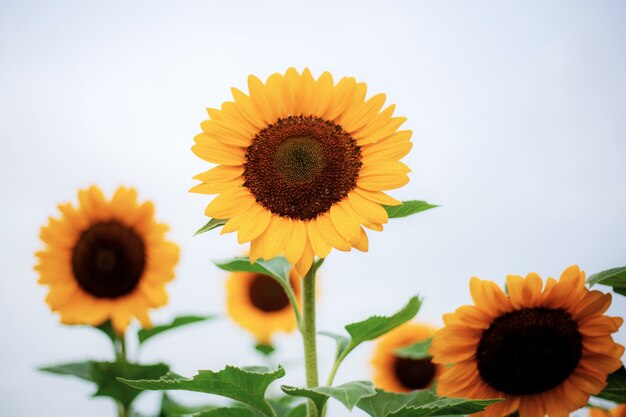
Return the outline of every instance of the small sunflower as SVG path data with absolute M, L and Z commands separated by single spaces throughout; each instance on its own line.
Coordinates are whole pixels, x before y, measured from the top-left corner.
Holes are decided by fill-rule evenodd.
M 377 388 L 393 392 L 406 392 L 431 387 L 442 370 L 442 367 L 433 363 L 430 358 L 418 359 L 403 358 L 396 355 L 395 350 L 406 347 L 433 337 L 436 332 L 435 328 L 419 323 L 407 323 L 382 336 L 377 343 L 371 363 L 374 369 L 374 382 Z
M 236 323 L 253 334 L 260 344 L 271 345 L 271 335 L 277 332 L 292 332 L 296 327 L 296 319 L 288 297 L 281 285 L 273 278 L 263 274 L 247 272 L 232 272 L 226 282 L 226 295 L 227 313 Z M 297 301 L 300 302 L 300 278 L 293 268 L 290 272 L 290 283 Z
M 152 327 L 147 310 L 165 305 L 168 299 L 164 285 L 174 278 L 174 268 L 178 261 L 179 249 L 177 245 L 166 240 L 167 225 L 155 222 L 152 202 L 137 203 L 137 191 L 122 186 L 115 192 L 111 200 L 107 201 L 99 188 L 93 186 L 78 192 L 79 208 L 68 203 L 59 205 L 60 218 L 50 218 L 48 225 L 41 228 L 40 238 L 46 245 L 45 250 L 35 253 L 39 260 L 35 268 L 39 273 L 39 282 L 50 287 L 46 300 L 52 311 L 59 312 L 61 322 L 68 324 L 86 324 L 96 326 L 110 319 L 117 332 L 123 333 L 134 315 L 144 327 Z
M 486 417 L 503 417 L 518 410 L 520 417 L 566 417 L 573 411 L 586 405 L 590 395 L 598 394 L 606 385 L 607 375 L 620 367 L 624 347 L 614 342 L 611 336 L 622 325 L 622 318 L 603 316 L 611 303 L 611 295 L 585 289 L 585 274 L 575 265 L 563 272 L 558 282 L 552 278 L 548 279 L 544 288 L 540 277 L 532 272 L 525 278 L 518 276 L 507 276 L 508 297 L 494 282 L 471 278 L 470 290 L 475 306 L 462 306 L 453 313 L 444 316 L 445 327 L 438 332 L 432 342 L 431 353 L 435 363 L 453 365 L 446 369 L 439 379 L 437 390 L 440 395 L 478 399 L 505 398 L 503 402 L 491 405 L 485 411 Z
M 608 411 L 596 408 L 590 408 L 589 413 L 590 417 L 626 417 L 626 404 L 620 404 L 620 405 Z
M 394 104 L 384 109 L 385 95 L 379 94 L 366 100 L 366 83 L 356 83 L 355 78 L 343 78 L 335 85 L 331 73 L 325 72 L 316 81 L 307 68 L 301 74 L 292 68 L 283 74 L 273 74 L 264 83 L 254 76 L 248 78 L 249 96 L 237 89 L 232 89 L 234 101 L 224 103 L 220 109 L 207 109 L 210 119 L 201 124 L 203 132 L 194 138 L 193 152 L 201 158 L 218 166 L 194 177 L 203 183 L 191 188 L 192 192 L 219 195 L 206 207 L 205 214 L 209 217 L 228 220 L 221 233 L 238 232 L 239 243 L 251 242 L 250 257 L 252 262 L 259 258 L 269 259 L 283 253 L 302 276 L 307 272 L 315 255 L 324 259 L 333 248 L 343 251 L 368 249 L 368 238 L 362 226 L 380 232 L 389 218 L 382 205 L 398 205 L 402 203 L 384 193 L 407 184 L 409 168 L 399 160 L 411 150 L 411 130 L 397 131 L 406 118 L 393 116 Z

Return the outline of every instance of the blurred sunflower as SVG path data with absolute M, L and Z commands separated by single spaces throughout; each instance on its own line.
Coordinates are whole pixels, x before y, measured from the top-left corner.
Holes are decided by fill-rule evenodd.
M 590 395 L 598 394 L 606 385 L 607 375 L 620 367 L 624 347 L 614 342 L 611 336 L 622 325 L 622 318 L 603 316 L 611 303 L 611 295 L 585 289 L 585 274 L 575 265 L 563 271 L 559 281 L 549 278 L 544 289 L 541 277 L 533 273 L 524 278 L 517 276 L 507 276 L 508 297 L 494 282 L 471 278 L 470 290 L 475 306 L 464 306 L 444 316 L 445 327 L 435 335 L 430 352 L 435 363 L 454 365 L 447 368 L 439 379 L 437 391 L 440 395 L 478 399 L 501 398 L 506 400 L 488 407 L 485 412 L 486 417 L 502 417 L 517 411 L 521 417 L 566 417 L 571 412 L 586 405 Z
M 193 177 L 203 182 L 192 188 L 192 192 L 218 195 L 206 208 L 205 215 L 218 219 L 229 219 L 221 233 L 238 232 L 239 243 L 251 242 L 250 257 L 252 262 L 259 258 L 269 259 L 283 253 L 302 276 L 307 272 L 315 255 L 324 259 L 333 247 L 343 251 L 368 249 L 368 238 L 362 226 L 379 232 L 388 219 L 383 205 L 398 205 L 402 203 L 382 192 L 398 188 L 408 183 L 409 167 L 398 161 L 411 150 L 410 130 L 397 131 L 406 118 L 393 116 L 394 104 L 384 109 L 385 95 L 379 94 L 366 100 L 366 83 L 356 83 L 355 78 L 343 78 L 335 86 L 331 73 L 325 72 L 316 81 L 307 68 L 300 74 L 292 67 L 284 75 L 276 73 L 270 76 L 265 84 L 253 75 L 248 78 L 249 95 L 232 88 L 234 102 L 223 103 L 221 110 L 207 109 L 210 119 L 201 124 L 203 131 L 194 138 L 193 152 L 201 158 L 219 166 Z
M 437 377 L 442 372 L 442 367 L 433 363 L 430 358 L 418 359 L 403 358 L 396 355 L 395 350 L 406 347 L 433 337 L 436 332 L 435 328 L 419 323 L 407 323 L 382 336 L 377 343 L 372 360 L 374 372 L 374 382 L 377 388 L 393 392 L 408 392 L 414 390 L 427 388 L 433 385 Z
M 46 300 L 52 311 L 59 312 L 61 322 L 68 324 L 85 324 L 97 326 L 110 319 L 117 333 L 123 333 L 133 317 L 137 318 L 144 327 L 151 327 L 148 309 L 166 305 L 168 298 L 164 285 L 174 278 L 174 269 L 179 257 L 178 245 L 164 239 L 168 225 L 154 222 L 154 205 L 150 202 L 138 204 L 136 190 L 119 187 L 109 202 L 98 187 L 93 186 L 78 192 L 79 208 L 68 203 L 59 205 L 60 218 L 50 218 L 48 225 L 41 228 L 40 238 L 46 245 L 45 250 L 36 253 L 38 264 L 34 267 L 39 273 L 39 282 L 50 287 Z
M 271 336 L 277 332 L 292 332 L 296 327 L 296 319 L 288 297 L 281 285 L 272 277 L 262 274 L 247 272 L 232 272 L 226 282 L 226 295 L 227 313 L 235 322 L 255 336 L 259 344 L 271 345 Z M 290 273 L 290 283 L 297 301 L 300 302 L 300 278 L 293 268 Z
M 594 408 L 590 408 L 589 411 L 590 417 L 626 417 L 626 404 L 621 404 L 616 407 L 610 410 L 611 411 L 606 411 L 602 409 Z

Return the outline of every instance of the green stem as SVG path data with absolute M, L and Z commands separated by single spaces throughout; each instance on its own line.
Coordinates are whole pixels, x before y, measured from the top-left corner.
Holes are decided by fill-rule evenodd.
M 318 376 L 317 359 L 316 338 L 315 298 L 316 296 L 316 272 L 315 264 L 312 264 L 307 274 L 303 279 L 303 311 L 301 331 L 303 336 L 306 374 L 306 387 L 316 387 L 319 385 Z M 308 413 L 308 417 L 317 417 L 315 405 L 309 400 Z
M 116 361 L 121 362 L 127 362 L 127 350 L 126 343 L 125 334 L 116 334 L 117 336 L 114 342 L 114 348 L 116 357 Z M 127 407 L 119 401 L 116 401 L 117 405 L 118 417 L 131 417 L 132 415 L 130 406 Z
M 277 280 L 283 288 L 292 306 L 298 327 L 301 328 L 302 322 L 300 311 L 298 305 L 294 292 L 289 282 L 284 282 L 281 280 Z
M 335 361 L 332 368 L 326 383 L 326 386 L 332 386 L 336 373 L 340 365 L 345 358 L 349 352 L 346 348 L 341 354 Z

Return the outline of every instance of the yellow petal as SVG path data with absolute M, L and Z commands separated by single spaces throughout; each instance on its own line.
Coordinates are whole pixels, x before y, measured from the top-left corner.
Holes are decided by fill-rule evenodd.
M 312 248 L 307 238 L 307 241 L 303 253 L 300 259 L 294 266 L 295 270 L 301 277 L 305 277 L 305 276 L 311 267 L 314 259 L 314 253 Z
M 354 191 L 361 196 L 369 200 L 383 205 L 392 206 L 397 206 L 402 205 L 402 202 L 380 191 L 375 191 L 367 190 L 362 188 L 356 187 Z
M 212 200 L 206 208 L 205 213 L 208 217 L 219 219 L 228 219 L 250 208 L 254 204 L 256 203 L 254 198 L 247 189 L 242 187 L 234 190 L 222 193 Z
M 263 259 L 268 260 L 273 258 L 282 253 L 287 242 L 290 239 L 292 231 L 292 223 L 291 219 L 280 217 L 281 216 L 272 215 L 271 221 L 265 232 L 260 237 L 261 241 L 260 241 Z
M 292 225 L 293 226 L 291 238 L 288 241 L 285 246 L 285 255 L 287 259 L 291 264 L 295 264 L 300 258 L 304 250 L 307 239 L 307 227 L 303 221 L 297 220 L 293 220 Z
M 388 222 L 388 215 L 385 209 L 379 204 L 371 201 L 352 191 L 348 196 L 349 203 L 356 212 L 371 223 L 384 224 Z
M 272 216 L 268 210 L 257 204 L 253 204 L 251 208 L 246 213 L 238 229 L 238 242 L 241 244 L 257 238 L 266 230 L 270 223 Z
M 236 166 L 241 166 L 245 161 L 245 148 L 225 145 L 215 140 L 202 141 L 202 144 L 195 144 L 191 149 L 196 155 L 206 161 L 217 164 Z
M 336 229 L 342 237 L 353 245 L 360 240 L 361 236 L 359 224 L 354 217 L 351 217 L 344 206 L 342 206 L 339 202 L 331 207 L 330 212 L 330 217 Z
M 342 237 L 333 224 L 328 213 L 316 217 L 318 218 L 311 220 L 317 222 L 317 228 L 320 234 L 325 240 L 328 244 L 337 249 L 343 251 L 350 251 L 352 247 L 348 241 Z
M 320 258 L 324 258 L 331 252 L 331 247 L 322 236 L 319 231 L 317 227 L 317 222 L 311 220 L 308 224 L 308 237 L 312 248 L 316 255 Z

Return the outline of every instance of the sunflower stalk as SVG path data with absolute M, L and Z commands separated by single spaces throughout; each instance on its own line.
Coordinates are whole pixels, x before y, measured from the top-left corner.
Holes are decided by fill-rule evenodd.
M 127 354 L 127 349 L 125 333 L 120 334 L 114 333 L 115 337 L 112 340 L 113 345 L 117 362 L 121 362 L 125 363 L 128 361 Z M 132 415 L 131 409 L 118 400 L 116 401 L 118 417 L 131 417 Z
M 301 331 L 303 336 L 306 377 L 306 385 L 310 388 L 319 386 L 318 375 L 316 337 L 315 296 L 316 298 L 316 266 L 314 262 L 303 280 L 303 310 Z M 310 399 L 307 410 L 308 417 L 317 417 L 317 411 L 315 406 Z

